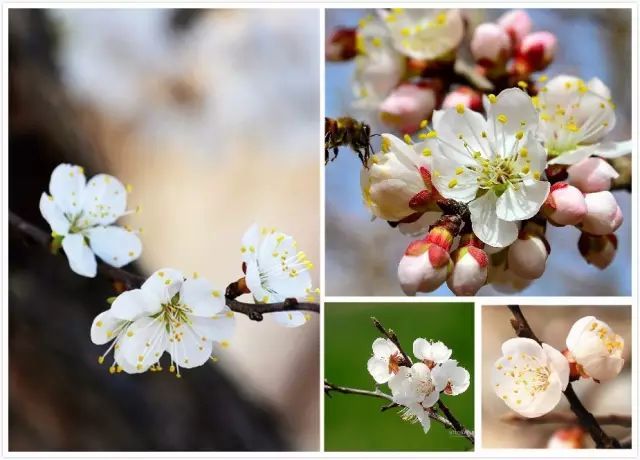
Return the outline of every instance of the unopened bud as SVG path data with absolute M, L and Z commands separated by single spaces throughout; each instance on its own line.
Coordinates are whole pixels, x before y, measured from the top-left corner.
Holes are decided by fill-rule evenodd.
M 608 162 L 601 158 L 595 157 L 589 157 L 569 167 L 567 171 L 569 176 L 569 182 L 585 193 L 590 193 L 610 190 L 611 186 L 612 180 L 617 178 L 619 174 Z
M 327 61 L 336 62 L 344 61 L 352 59 L 357 55 L 357 48 L 356 44 L 357 40 L 357 28 L 337 28 L 328 38 L 325 47 L 325 57 Z
M 522 230 L 515 241 L 509 246 L 508 253 L 508 267 L 518 276 L 525 279 L 532 280 L 541 277 L 545 270 L 548 256 L 550 252 L 550 247 L 546 239 L 539 232 L 531 232 L 527 230 Z
M 394 127 L 403 133 L 412 133 L 418 130 L 422 120 L 430 118 L 432 113 L 436 106 L 437 100 L 437 95 L 435 90 L 429 86 L 424 84 L 418 84 L 409 83 L 402 84 L 393 90 L 379 106 L 381 120 L 386 124 Z
M 443 101 L 442 106 L 443 109 L 450 108 L 455 108 L 461 105 L 464 107 L 474 111 L 482 111 L 482 99 L 481 94 L 469 87 L 465 86 L 460 86 L 446 95 Z
M 468 244 L 468 246 L 460 247 L 453 252 L 451 257 L 453 264 L 452 270 L 447 278 L 447 285 L 454 294 L 461 296 L 473 296 L 486 283 L 488 268 L 488 256 L 483 250 Z
M 559 226 L 570 225 L 575 225 L 581 222 L 587 212 L 587 209 L 583 193 L 575 187 L 570 185 L 565 182 L 557 182 L 551 186 L 549 194 L 543 208 L 543 212 L 551 223 Z
M 557 44 L 557 40 L 554 34 L 544 31 L 532 33 L 524 37 L 516 53 L 516 66 L 519 74 L 528 74 L 545 69 L 551 62 L 555 55 Z
M 492 67 L 498 65 L 503 65 L 509 57 L 511 52 L 511 42 L 508 34 L 500 27 L 493 23 L 482 23 L 474 31 L 470 46 L 471 52 L 476 62 L 485 67 Z
M 448 252 L 436 244 L 427 242 L 423 240 L 419 240 L 411 243 L 408 247 L 398 266 L 398 278 L 403 291 L 406 295 L 415 296 L 417 292 L 430 292 L 436 289 L 445 282 L 451 264 L 451 260 Z
M 601 235 L 591 235 L 587 233 L 582 233 L 578 242 L 578 247 L 581 254 L 588 263 L 602 269 L 607 268 L 611 263 L 615 257 L 618 243 L 615 234 Z
M 578 426 L 557 429 L 548 441 L 547 448 L 552 449 L 581 449 L 585 447 L 584 438 L 585 433 L 583 429 Z
M 585 201 L 587 208 L 587 213 L 580 224 L 580 228 L 584 231 L 593 235 L 606 235 L 612 233 L 619 228 L 623 220 L 622 212 L 615 198 L 611 192 L 607 191 L 585 194 Z
M 532 22 L 528 14 L 522 10 L 512 10 L 502 15 L 497 21 L 498 24 L 509 36 L 513 45 L 516 46 L 521 42 L 523 38 L 531 32 L 532 28 Z

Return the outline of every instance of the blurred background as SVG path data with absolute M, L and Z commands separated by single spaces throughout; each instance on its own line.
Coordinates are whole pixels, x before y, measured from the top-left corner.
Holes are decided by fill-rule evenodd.
M 573 324 L 583 316 L 594 316 L 608 324 L 625 342 L 623 357 L 625 361 L 624 367 L 618 377 L 610 381 L 599 384 L 589 379 L 581 379 L 572 383 L 574 390 L 586 408 L 594 415 L 606 415 L 613 414 L 632 415 L 632 365 L 631 306 L 563 306 L 521 306 L 522 311 L 532 329 L 540 340 L 561 351 L 566 349 L 566 338 Z M 556 430 L 568 427 L 563 424 L 546 424 L 508 423 L 500 420 L 502 416 L 514 413 L 495 393 L 491 379 L 493 364 L 502 355 L 501 348 L 503 342 L 515 336 L 509 320 L 514 317 L 505 306 L 482 306 L 482 446 L 486 448 L 545 448 L 549 440 Z M 606 425 L 602 427 L 607 434 L 622 440 L 630 434 L 631 429 L 612 425 Z M 552 412 L 564 412 L 569 410 L 569 404 L 564 396 Z M 586 448 L 595 448 L 594 444 L 588 434 L 584 438 Z
M 367 370 L 367 361 L 372 355 L 371 344 L 381 334 L 372 324 L 371 317 L 375 317 L 387 328 L 395 331 L 405 352 L 412 356 L 413 341 L 420 337 L 435 341 L 441 341 L 454 351 L 451 357 L 470 372 L 471 382 L 466 392 L 456 396 L 443 396 L 443 400 L 457 419 L 468 429 L 474 430 L 474 312 L 472 303 L 325 303 L 324 377 L 332 383 L 341 386 L 371 390 L 375 390 L 375 382 Z M 441 425 L 432 421 L 430 431 L 425 435 L 420 425 L 403 421 L 395 409 L 381 412 L 384 401 L 370 397 L 332 392 L 330 397 L 324 396 L 324 446 L 326 451 L 458 451 L 473 450 L 468 440 L 452 434 Z M 390 393 L 387 385 L 380 385 L 380 390 Z
M 411 239 L 381 220 L 371 221 L 371 214 L 363 204 L 359 182 L 360 161 L 352 151 L 342 148 L 337 160 L 326 166 L 326 295 L 403 295 L 396 277 L 398 262 Z M 550 77 L 563 73 L 578 75 L 586 80 L 597 76 L 610 88 L 616 105 L 617 125 L 607 139 L 625 140 L 631 137 L 631 9 L 548 9 L 527 9 L 533 21 L 533 30 L 548 30 L 558 36 L 558 49 L 555 60 L 544 73 Z M 586 263 L 578 252 L 577 243 L 580 233 L 576 228 L 549 228 L 547 234 L 552 250 L 544 275 L 523 291 L 521 295 L 583 295 L 606 296 L 631 295 L 631 223 L 634 219 L 631 213 L 631 195 L 625 191 L 615 192 L 626 221 L 616 233 L 618 240 L 618 253 L 612 264 L 604 271 Z M 354 67 L 352 62 L 327 63 L 325 69 L 325 113 L 329 117 L 352 115 L 350 108 L 353 97 L 351 85 Z M 355 26 L 370 10 L 326 9 L 325 33 L 329 33 L 338 26 Z M 507 10 L 501 9 L 465 10 L 472 30 L 479 23 L 494 20 Z M 502 295 L 486 285 L 477 295 Z M 431 295 L 452 295 L 447 287 L 443 285 Z M 379 133 L 384 128 L 373 126 L 372 132 Z
M 228 10 L 112 9 L 11 10 L 9 16 L 9 207 L 13 212 L 49 231 L 37 208 L 40 194 L 48 188 L 50 173 L 61 161 L 84 165 L 88 177 L 104 171 L 134 186 L 128 206 L 142 205 L 142 212 L 128 217 L 126 223 L 142 229 L 143 255 L 131 269 L 148 274 L 165 265 L 201 274 L 222 288 L 241 277 L 240 238 L 253 221 L 292 234 L 317 267 L 313 272 L 314 285 L 319 284 L 319 66 L 320 20 L 318 10 Z M 9 249 L 9 449 L 13 451 L 92 450 L 317 450 L 319 446 L 319 336 L 317 315 L 302 328 L 284 329 L 268 317 L 260 324 L 238 314 L 236 335 L 218 363 L 186 371 L 180 381 L 168 373 L 112 376 L 96 359 L 105 350 L 90 343 L 89 330 L 93 317 L 105 308 L 113 290 L 107 280 L 83 278 L 72 273 L 64 256 L 53 257 L 11 234 Z

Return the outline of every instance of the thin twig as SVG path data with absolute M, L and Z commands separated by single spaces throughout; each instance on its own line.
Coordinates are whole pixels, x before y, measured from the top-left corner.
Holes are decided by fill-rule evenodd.
M 461 434 L 474 443 L 474 434 L 463 426 L 452 413 L 442 400 L 438 400 L 437 406 L 443 413 L 445 417 L 456 432 Z M 374 317 L 371 317 L 374 326 L 396 346 L 407 364 L 409 368 L 413 363 L 411 359 L 402 347 L 401 343 L 395 332 L 391 329 L 386 329 L 379 320 Z
M 292 311 L 308 311 L 319 313 L 321 308 L 318 303 L 299 302 L 295 299 L 286 299 L 282 302 L 253 304 L 239 301 L 233 297 L 225 296 L 226 304 L 232 311 L 248 316 L 252 320 L 259 321 L 263 319 L 263 315 L 268 313 Z M 47 232 L 23 219 L 9 210 L 9 221 L 11 228 L 18 232 L 21 236 L 47 250 L 50 248 L 51 238 Z M 113 281 L 121 283 L 124 290 L 137 288 L 146 280 L 145 276 L 99 262 L 98 267 L 98 273 Z
M 504 414 L 500 420 L 506 423 L 527 424 L 566 424 L 564 425 L 580 424 L 577 416 L 572 412 L 552 412 L 539 417 L 533 418 L 523 417 L 515 413 Z M 600 425 L 612 425 L 624 427 L 631 427 L 631 416 L 616 414 L 594 416 Z
M 570 408 L 577 418 L 579 424 L 587 430 L 598 448 L 620 448 L 620 443 L 617 439 L 606 434 L 594 416 L 587 410 L 573 390 L 571 383 L 569 383 L 563 393 L 570 404 Z M 540 344 L 542 343 L 531 328 L 518 305 L 509 305 L 508 307 L 515 318 L 511 320 L 511 324 L 516 334 L 520 337 L 529 338 L 534 340 Z

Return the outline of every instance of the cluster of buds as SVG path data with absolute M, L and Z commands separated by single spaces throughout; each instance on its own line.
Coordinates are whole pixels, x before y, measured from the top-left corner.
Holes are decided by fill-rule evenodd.
M 450 359 L 453 351 L 441 342 L 432 342 L 420 337 L 413 341 L 413 353 L 418 360 L 412 363 L 408 356 L 404 355 L 395 343 L 387 338 L 377 338 L 372 345 L 372 356 L 367 363 L 367 370 L 378 384 L 387 384 L 392 393 L 394 403 L 403 407 L 401 413 L 404 420 L 420 422 L 425 434 L 429 431 L 431 409 L 443 395 L 456 396 L 466 391 L 470 384 L 470 374 L 466 369 L 458 365 L 458 361 Z
M 557 39 L 552 33 L 544 31 L 532 32 L 532 21 L 526 12 L 521 10 L 513 10 L 504 14 L 494 23 L 482 23 L 474 30 L 470 45 L 471 52 L 477 64 L 485 75 L 493 80 L 508 76 L 516 80 L 527 80 L 532 73 L 543 70 L 552 62 L 556 49 Z
M 515 338 L 507 340 L 502 346 L 502 356 L 494 363 L 493 374 L 494 390 L 500 399 L 513 410 L 525 417 L 533 418 L 542 416 L 554 409 L 562 397 L 562 392 L 571 380 L 590 379 L 598 383 L 615 378 L 622 370 L 624 363 L 623 357 L 624 339 L 613 331 L 606 323 L 592 316 L 588 316 L 580 319 L 573 324 L 566 339 L 566 349 L 562 352 L 545 343 L 541 344 L 529 338 Z M 522 378 L 528 374 L 533 378 Z

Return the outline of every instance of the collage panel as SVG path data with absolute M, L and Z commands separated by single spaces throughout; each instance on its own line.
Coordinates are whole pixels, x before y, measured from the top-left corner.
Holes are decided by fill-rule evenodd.
M 564 8 L 515 8 L 430 9 L 398 8 L 326 9 L 325 136 L 326 294 L 339 296 L 454 295 L 597 296 L 631 296 L 632 288 L 631 134 L 632 130 L 632 9 Z
M 316 9 L 256 9 L 148 7 L 82 8 L 8 9 L 9 172 L 8 304 L 7 421 L 7 452 L 104 452 L 115 457 L 127 452 L 225 452 L 317 451 L 320 447 L 320 214 L 320 11 Z
M 563 450 L 570 449 L 633 449 L 633 372 L 634 367 L 631 306 L 594 305 L 586 306 L 553 305 L 535 306 L 486 306 L 482 306 L 482 390 L 482 445 L 484 449 L 521 449 L 526 448 Z
M 472 303 L 378 303 L 368 302 L 340 303 L 326 302 L 325 306 L 324 377 L 324 447 L 326 452 L 465 452 L 474 450 L 474 309 Z

